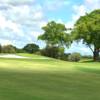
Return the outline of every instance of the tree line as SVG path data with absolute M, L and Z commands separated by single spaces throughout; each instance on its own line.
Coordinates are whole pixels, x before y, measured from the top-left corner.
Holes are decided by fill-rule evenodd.
M 0 44 L 0 53 L 34 53 L 39 51 L 39 46 L 33 43 L 25 45 L 23 48 L 18 48 L 15 46 L 11 45 L 7 45 L 1 46 Z
M 8 45 L 2 46 L 0 44 L 0 53 L 5 54 L 10 54 L 21 53 L 25 53 L 34 54 L 32 53 L 39 55 L 41 55 L 54 58 L 63 60 L 68 61 L 68 60 L 71 61 L 75 61 L 75 62 L 79 61 L 81 57 L 80 53 L 72 53 L 74 54 L 66 53 L 68 54 L 64 53 L 64 49 L 63 48 L 53 47 L 48 47 L 41 49 L 40 50 L 39 46 L 33 43 L 25 45 L 22 49 L 21 47 L 20 49 L 12 45 Z
M 42 29 L 44 32 L 43 34 L 38 37 L 38 41 L 39 40 L 45 41 L 46 45 L 46 47 L 44 49 L 40 50 L 38 45 L 34 44 L 28 44 L 24 47 L 21 49 L 19 49 L 11 45 L 5 46 L 4 47 L 0 46 L 0 52 L 2 52 L 6 53 L 7 51 L 12 52 L 10 51 L 20 53 L 20 52 L 35 53 L 41 54 L 45 56 L 51 57 L 59 59 L 69 59 L 73 60 L 74 57 L 74 60 L 78 60 L 80 58 L 80 54 L 79 53 L 75 53 L 71 55 L 69 54 L 65 54 L 65 48 L 69 48 L 73 42 L 77 42 L 82 41 L 83 43 L 84 44 L 88 46 L 93 53 L 93 60 L 96 61 L 100 60 L 100 28 L 100 8 L 89 13 L 85 13 L 87 14 L 85 16 L 81 16 L 76 22 L 73 28 L 71 29 L 66 28 L 64 24 L 60 23 L 56 23 L 55 21 L 48 22 L 46 26 L 42 27 Z M 68 32 L 69 30 L 71 31 L 70 33 Z

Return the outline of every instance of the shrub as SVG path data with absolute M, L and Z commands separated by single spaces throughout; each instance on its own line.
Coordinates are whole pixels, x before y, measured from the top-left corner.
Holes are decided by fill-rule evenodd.
M 72 54 L 68 56 L 68 60 L 71 61 L 76 62 L 80 61 L 81 57 L 81 54 L 79 53 L 72 53 Z
M 0 43 L 0 53 L 2 53 L 2 47 Z
M 26 52 L 22 49 L 16 48 L 16 53 L 24 53 Z
M 2 53 L 16 53 L 16 52 L 15 48 L 11 45 L 5 45 L 7 46 L 3 46 L 2 49 Z
M 59 47 L 58 50 L 58 59 L 62 59 L 63 60 L 62 58 L 65 56 L 64 51 L 65 50 L 64 47 Z
M 46 47 L 46 48 L 41 50 L 41 55 L 54 58 L 58 58 L 59 54 L 59 50 L 58 47 Z
M 69 58 L 70 53 L 65 53 L 61 55 L 61 60 L 68 61 L 68 56 Z
M 94 57 L 90 55 L 85 55 L 83 56 L 82 57 L 82 58 L 87 59 L 92 59 Z
M 41 51 L 36 51 L 38 52 L 35 52 L 36 55 L 41 55 Z

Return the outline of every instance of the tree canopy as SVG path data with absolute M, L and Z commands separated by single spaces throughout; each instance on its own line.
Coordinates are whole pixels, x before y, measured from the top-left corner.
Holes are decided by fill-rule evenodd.
M 69 46 L 70 44 L 70 36 L 71 35 L 67 34 L 66 30 L 67 31 L 66 27 L 64 27 L 66 26 L 60 23 L 57 23 L 53 21 L 50 22 L 45 26 L 41 28 L 44 30 L 44 34 L 40 35 L 38 38 L 41 40 L 45 41 L 48 46 L 56 46 L 54 45 L 59 46 L 64 45 Z
M 28 45 L 24 46 L 23 50 L 28 53 L 34 53 L 38 51 L 39 51 L 39 46 L 35 44 L 31 43 L 32 44 L 26 44 Z

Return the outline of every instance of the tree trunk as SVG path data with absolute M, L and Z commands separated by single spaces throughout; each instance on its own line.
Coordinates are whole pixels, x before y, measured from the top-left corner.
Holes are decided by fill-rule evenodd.
M 94 61 L 99 61 L 100 60 L 99 57 L 99 49 L 95 49 L 93 53 L 93 57 Z

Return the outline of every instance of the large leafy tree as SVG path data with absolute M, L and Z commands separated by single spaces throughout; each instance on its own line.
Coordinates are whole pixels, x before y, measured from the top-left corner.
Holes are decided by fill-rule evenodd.
M 65 25 L 61 24 L 62 23 L 57 23 L 53 21 L 50 22 L 45 26 L 41 28 L 44 30 L 44 34 L 40 35 L 38 38 L 41 40 L 45 41 L 47 46 L 58 46 L 59 47 L 64 45 L 69 46 L 70 44 L 70 35 L 66 33 L 67 29 L 66 29 Z
M 64 46 L 69 46 L 71 44 L 70 39 L 70 34 L 67 34 L 67 30 L 65 26 L 66 25 L 60 24 L 62 23 L 57 23 L 53 21 L 50 22 L 45 26 L 41 28 L 44 30 L 44 34 L 40 35 L 38 38 L 41 40 L 45 41 L 46 45 L 46 50 L 47 50 L 51 51 L 51 53 L 52 55 L 52 51 L 56 51 L 55 50 L 55 47 L 57 49 L 58 47 L 59 51 L 58 49 L 59 52 L 58 55 L 62 55 L 60 54 L 64 53 Z M 50 49 L 54 49 L 54 50 L 52 50 Z
M 28 45 L 24 46 L 23 50 L 28 53 L 34 53 L 38 51 L 39 51 L 39 46 L 35 44 L 31 43 L 32 44 L 26 44 Z
M 72 34 L 74 38 L 74 40 L 82 40 L 84 44 L 85 44 L 92 50 L 94 58 L 95 61 L 99 60 L 100 45 L 100 9 L 93 11 L 91 13 L 84 15 L 86 16 L 81 16 L 76 23 L 72 32 Z

